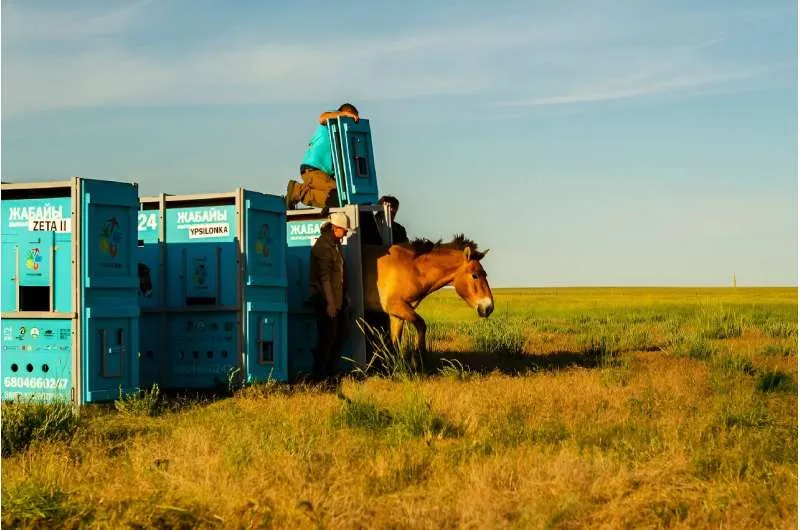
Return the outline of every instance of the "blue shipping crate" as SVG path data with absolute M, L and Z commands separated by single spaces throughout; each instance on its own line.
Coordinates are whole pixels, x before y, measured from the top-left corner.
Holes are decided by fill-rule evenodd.
M 376 176 L 369 119 L 361 119 L 357 122 L 350 118 L 344 117 L 335 118 L 327 121 L 331 143 L 334 173 L 340 205 L 365 204 L 375 204 L 379 198 L 377 176 Z
M 54 399 L 69 399 L 78 404 L 111 400 L 118 397 L 119 391 L 130 392 L 138 387 L 138 278 L 135 265 L 137 192 L 136 184 L 95 180 L 76 177 L 66 181 L 2 184 L 3 235 L 2 242 L 2 272 L 4 276 L 2 295 L 3 336 L 2 399 L 12 399 L 20 395 Z
M 327 219 L 318 208 L 287 212 L 286 232 L 289 326 L 289 358 L 290 376 L 294 378 L 311 372 L 313 365 L 313 349 L 317 341 L 316 320 L 310 304 L 310 267 L 311 249 L 319 236 L 321 226 Z M 364 265 L 362 258 L 364 245 L 382 245 L 384 240 L 391 237 L 388 226 L 378 226 L 375 220 L 375 214 L 382 209 L 378 206 L 358 205 L 350 205 L 340 208 L 331 208 L 330 212 L 344 212 L 356 230 L 344 240 L 342 247 L 347 278 L 347 293 L 350 299 L 348 314 L 350 320 L 342 356 L 361 364 L 366 363 L 369 355 L 369 346 L 358 324 L 358 320 L 365 320 L 373 326 L 374 316 L 365 312 Z M 346 369 L 352 364 L 344 359 L 340 364 L 340 369 Z
M 140 232 L 141 257 L 152 271 L 156 263 L 161 263 L 163 298 L 147 310 L 150 314 L 164 316 L 161 320 L 155 318 L 148 324 L 151 334 L 160 334 L 160 339 L 147 342 L 154 367 L 148 373 L 166 388 L 214 388 L 233 383 L 262 381 L 268 379 L 286 380 L 288 376 L 286 353 L 287 289 L 285 259 L 285 208 L 281 198 L 241 189 L 230 193 L 193 195 L 170 195 L 142 201 Z M 161 222 L 151 220 L 156 202 Z

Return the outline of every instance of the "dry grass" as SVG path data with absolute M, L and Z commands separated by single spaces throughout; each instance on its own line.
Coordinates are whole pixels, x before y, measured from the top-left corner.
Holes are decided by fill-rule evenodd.
M 711 290 L 575 290 L 497 291 L 497 329 L 482 334 L 464 303 L 445 291 L 422 306 L 435 326 L 434 343 L 440 358 L 458 358 L 471 372 L 454 363 L 442 372 L 405 381 L 371 378 L 363 382 L 346 380 L 339 395 L 305 386 L 268 385 L 239 392 L 238 396 L 154 416 L 100 412 L 84 417 L 72 440 L 36 441 L 27 449 L 2 460 L 3 526 L 122 528 L 605 528 L 680 527 L 795 528 L 797 524 L 797 290 Z M 522 335 L 525 352 L 510 351 Z M 475 351 L 475 343 L 495 352 Z

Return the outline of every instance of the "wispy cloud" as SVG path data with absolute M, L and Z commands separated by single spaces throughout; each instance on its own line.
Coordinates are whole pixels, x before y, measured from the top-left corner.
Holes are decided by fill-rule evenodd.
M 61 8 L 49 9 L 33 6 L 29 3 L 4 2 L 3 11 L 3 35 L 4 45 L 17 45 L 33 42 L 58 42 L 82 40 L 87 38 L 114 35 L 132 28 L 142 20 L 153 0 L 137 0 L 120 4 L 111 8 L 97 12 L 86 8 L 74 7 L 74 3 L 70 9 Z
M 479 103 L 509 107 L 524 107 L 610 100 L 728 85 L 764 74 L 752 64 L 722 61 L 719 53 L 731 28 L 706 25 L 676 36 L 675 28 L 686 22 L 679 17 L 668 24 L 639 13 L 587 4 L 588 8 L 520 14 L 499 14 L 491 20 L 451 20 L 450 26 L 403 28 L 377 36 L 336 39 L 320 36 L 312 43 L 271 40 L 268 31 L 239 32 L 232 30 L 199 38 L 194 46 L 164 54 L 156 47 L 130 47 L 124 37 L 133 35 L 159 14 L 152 0 L 140 0 L 98 10 L 78 9 L 47 10 L 17 3 L 4 7 L 3 113 L 9 115 L 45 110 L 117 105 L 224 104 L 319 101 L 342 95 L 363 101 L 400 98 L 474 95 Z
M 495 105 L 503 107 L 521 107 L 555 105 L 607 101 L 665 93 L 687 91 L 726 84 L 732 81 L 747 79 L 759 73 L 758 68 L 724 72 L 699 74 L 680 78 L 680 74 L 670 73 L 661 78 L 645 79 L 638 78 L 577 88 L 569 88 L 565 93 L 538 97 L 497 102 Z

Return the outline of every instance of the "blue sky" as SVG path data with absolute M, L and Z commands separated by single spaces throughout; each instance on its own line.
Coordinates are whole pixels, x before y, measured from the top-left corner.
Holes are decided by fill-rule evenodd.
M 36 2 L 10 0 L 2 8 L 2 175 L 9 180 L 59 179 L 71 175 L 137 181 L 143 194 L 224 191 L 240 186 L 279 195 L 296 172 L 318 114 L 349 100 L 370 120 L 381 192 L 400 197 L 399 218 L 411 236 L 445 238 L 462 231 L 491 251 L 484 260 L 492 286 L 651 285 L 729 285 L 735 272 L 739 285 L 797 285 L 797 9 L 794 1 L 607 0 L 476 2 L 278 2 L 189 0 Z

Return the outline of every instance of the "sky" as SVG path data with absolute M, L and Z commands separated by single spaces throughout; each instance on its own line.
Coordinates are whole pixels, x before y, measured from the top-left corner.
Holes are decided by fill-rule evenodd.
M 490 251 L 483 261 L 492 287 L 613 286 L 730 286 L 760 286 L 797 285 L 798 228 L 797 193 L 797 5 L 795 1 L 681 0 L 621 0 L 390 2 L 151 0 L 2 1 L 2 107 L 0 111 L 3 181 L 52 180 L 75 176 L 139 182 L 141 194 L 223 192 L 239 186 L 280 196 L 297 170 L 320 113 L 351 101 L 370 122 L 380 192 L 400 198 L 398 218 L 411 236 L 446 240 L 462 232 Z

